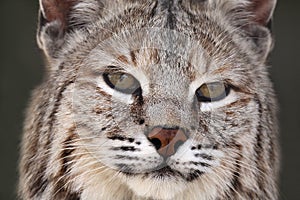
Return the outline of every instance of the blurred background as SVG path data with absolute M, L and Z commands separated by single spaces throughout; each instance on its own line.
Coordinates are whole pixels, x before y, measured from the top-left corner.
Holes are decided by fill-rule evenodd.
M 43 72 L 43 63 L 41 54 L 36 45 L 35 36 L 38 6 L 38 0 L 0 0 L 0 24 L 1 28 L 0 33 L 0 137 L 0 200 L 5 200 L 16 199 L 16 193 L 17 169 L 19 146 L 21 136 L 24 113 L 30 95 L 30 91 L 41 81 Z M 270 70 L 272 79 L 275 84 L 275 88 L 278 94 L 280 106 L 281 145 L 282 149 L 282 163 L 280 193 L 282 200 L 300 200 L 300 190 L 299 186 L 300 178 L 300 131 L 300 31 L 300 1 L 294 0 L 279 0 L 275 14 L 274 27 L 274 33 L 276 37 L 276 44 L 275 49 L 272 54 L 272 63 L 273 67 Z

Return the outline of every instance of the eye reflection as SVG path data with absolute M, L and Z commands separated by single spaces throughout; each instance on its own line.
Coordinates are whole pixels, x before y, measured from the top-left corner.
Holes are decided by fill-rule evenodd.
M 103 78 L 107 85 L 113 89 L 114 89 L 120 92 L 128 94 L 133 94 L 136 90 L 140 88 L 140 84 L 138 80 L 136 79 L 131 75 L 126 73 L 120 72 L 107 72 L 103 74 Z
M 196 91 L 196 96 L 199 102 L 212 102 L 221 100 L 225 98 L 229 94 L 230 90 L 229 86 L 222 82 L 213 82 L 211 83 L 206 83 L 200 86 Z

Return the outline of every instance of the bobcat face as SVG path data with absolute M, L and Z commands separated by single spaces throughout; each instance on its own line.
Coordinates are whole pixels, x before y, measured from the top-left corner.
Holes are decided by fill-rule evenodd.
M 233 51 L 223 52 L 212 56 L 201 44 L 207 43 L 206 38 L 199 40 L 193 39 L 173 30 L 141 29 L 138 33 L 134 30 L 122 30 L 121 33 L 101 43 L 89 53 L 81 65 L 76 79 L 73 99 L 75 116 L 76 132 L 92 157 L 105 166 L 119 172 L 118 176 L 133 190 L 142 195 L 154 196 L 160 190 L 159 195 L 171 196 L 168 191 L 165 195 L 166 187 L 174 187 L 174 195 L 183 190 L 190 184 L 197 181 L 204 185 L 210 182 L 215 183 L 217 187 L 221 187 L 238 168 L 242 143 L 246 141 L 254 141 L 260 106 L 255 99 L 255 84 L 252 80 L 249 69 L 253 68 L 244 57 L 245 53 L 235 51 L 236 47 L 231 38 L 225 37 L 224 42 L 210 51 L 215 52 L 224 45 Z M 223 31 L 219 29 L 220 33 L 214 32 L 218 38 Z M 234 69 L 238 71 L 232 76 Z M 217 60 L 223 57 L 221 61 Z
M 49 62 L 47 78 L 44 83 L 37 91 L 30 112 L 27 122 L 22 152 L 20 190 L 25 199 L 185 199 L 276 199 L 276 182 L 278 161 L 276 135 L 275 99 L 265 65 L 266 59 L 270 51 L 272 39 L 268 27 L 275 4 L 275 0 L 263 1 L 238 0 L 178 1 L 143 1 L 127 0 L 122 1 L 90 0 L 41 0 L 40 26 L 38 32 L 38 42 Z

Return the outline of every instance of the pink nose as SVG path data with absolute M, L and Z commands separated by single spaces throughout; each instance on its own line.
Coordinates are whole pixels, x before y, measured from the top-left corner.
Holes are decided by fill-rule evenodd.
M 188 139 L 185 133 L 182 129 L 174 128 L 172 129 L 168 128 L 156 127 L 152 129 L 152 131 L 148 134 L 148 138 L 154 146 L 155 146 L 158 153 L 165 158 L 169 157 L 174 154 L 175 154 L 179 147 Z

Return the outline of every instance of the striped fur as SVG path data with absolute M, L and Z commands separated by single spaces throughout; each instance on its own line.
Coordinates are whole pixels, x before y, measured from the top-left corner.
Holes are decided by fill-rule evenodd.
M 114 200 L 119 199 L 148 200 L 152 199 L 197 200 L 261 199 L 274 200 L 278 198 L 277 186 L 279 165 L 278 129 L 276 115 L 277 109 L 276 100 L 268 74 L 266 61 L 272 46 L 272 39 L 268 25 L 275 5 L 275 0 L 229 0 L 225 1 L 213 0 L 168 0 L 152 1 L 123 0 L 117 1 L 97 0 L 41 0 L 40 25 L 38 31 L 38 42 L 46 57 L 48 70 L 43 83 L 34 92 L 27 113 L 21 150 L 19 190 L 20 199 Z M 162 165 L 163 160 L 144 134 L 154 126 L 183 127 L 191 136 L 166 163 L 167 167 L 160 171 L 156 168 Z M 140 82 L 142 96 L 122 94 L 110 88 L 103 82 L 101 75 L 110 66 L 114 66 L 120 71 L 130 73 Z M 232 87 L 226 98 L 217 102 L 205 103 L 197 102 L 195 92 L 202 84 L 222 80 Z

